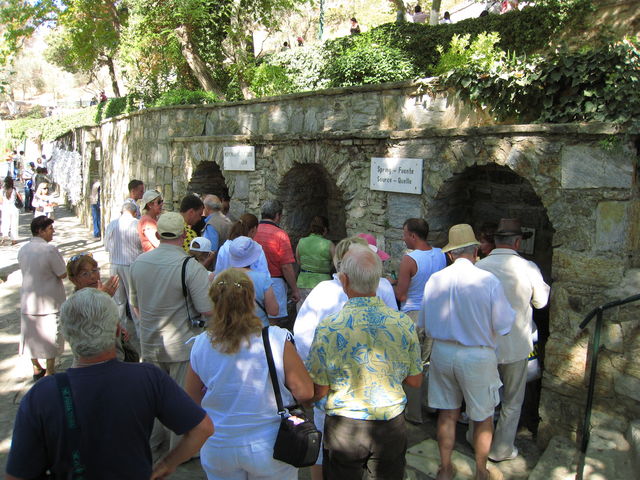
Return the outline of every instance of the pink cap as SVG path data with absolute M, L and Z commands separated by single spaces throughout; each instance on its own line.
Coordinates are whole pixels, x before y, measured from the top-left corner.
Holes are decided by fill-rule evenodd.
M 389 254 L 377 248 L 377 241 L 373 235 L 364 233 L 357 234 L 357 236 L 366 240 L 370 247 L 379 257 L 383 261 L 387 260 L 391 257 Z

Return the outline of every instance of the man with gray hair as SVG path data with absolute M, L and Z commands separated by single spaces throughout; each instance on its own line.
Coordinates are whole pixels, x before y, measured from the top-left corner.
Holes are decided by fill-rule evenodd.
M 130 272 L 130 266 L 142 252 L 142 245 L 137 230 L 139 221 L 135 216 L 138 208 L 136 202 L 127 201 L 123 204 L 120 217 L 110 222 L 105 231 L 104 245 L 110 259 L 110 275 L 118 275 L 120 281 L 118 287 L 113 297 L 118 306 L 120 323 L 130 333 L 130 342 L 140 354 L 139 329 L 139 320 L 133 313 L 128 301 L 131 281 Z
M 466 404 L 466 412 L 474 427 L 473 445 L 475 450 L 476 480 L 483 480 L 490 477 L 486 466 L 493 433 L 493 412 L 499 401 L 500 378 L 498 374 L 496 354 L 497 337 L 508 334 L 511 330 L 515 315 L 505 295 L 500 281 L 492 274 L 474 266 L 479 244 L 471 227 L 466 224 L 457 224 L 449 229 L 449 242 L 442 250 L 449 253 L 452 265 L 432 275 L 427 282 L 417 325 L 424 327 L 428 335 L 434 339 L 429 373 L 428 400 L 430 407 L 439 410 L 437 433 L 441 462 L 437 480 L 452 480 L 456 474 L 452 462 L 452 452 L 455 444 L 456 424 L 463 398 Z
M 222 212 L 222 203 L 219 197 L 215 195 L 206 195 L 203 201 L 204 205 L 205 225 L 202 236 L 208 239 L 211 243 L 212 252 L 217 252 L 219 247 L 228 239 L 229 233 L 231 226 L 231 222 Z
M 180 386 L 184 386 L 184 379 L 190 358 L 191 344 L 188 340 L 202 332 L 202 316 L 207 318 L 211 315 L 212 307 L 208 292 L 208 273 L 202 265 L 187 255 L 182 247 L 185 236 L 185 223 L 182 215 L 175 212 L 169 212 L 161 215 L 158 220 L 156 234 L 161 242 L 158 247 L 140 255 L 130 267 L 131 285 L 129 301 L 140 320 L 141 361 L 155 364 L 171 376 Z M 151 440 L 152 449 L 160 449 L 168 432 L 155 430 Z M 172 447 L 178 439 L 172 434 L 169 439 Z
M 261 210 L 261 218 L 254 240 L 261 245 L 266 257 L 270 274 L 273 280 L 273 287 L 279 306 L 278 316 L 270 317 L 277 325 L 293 330 L 293 326 L 289 324 L 287 306 L 287 283 L 291 291 L 291 298 L 294 304 L 298 302 L 300 298 L 293 266 L 295 259 L 288 234 L 278 226 L 282 218 L 283 207 L 281 202 L 277 200 L 269 200 L 264 203 Z
M 406 315 L 386 306 L 375 293 L 383 270 L 379 257 L 366 246 L 355 245 L 350 247 L 340 263 L 339 278 L 348 300 L 340 312 L 326 317 L 318 325 L 306 364 L 314 383 L 315 401 L 326 397 L 323 472 L 326 478 L 361 478 L 366 470 L 371 478 L 403 479 L 407 444 L 407 429 L 403 413 L 407 402 L 402 383 L 418 388 L 423 380 L 419 343 L 414 322 Z
M 523 232 L 519 220 L 503 218 L 499 222 L 494 238 L 496 248 L 476 264 L 477 267 L 492 273 L 501 281 L 505 294 L 516 314 L 515 321 L 509 334 L 499 337 L 497 341 L 498 369 L 503 386 L 500 414 L 489 455 L 492 461 L 510 460 L 517 456 L 518 450 L 514 444 L 524 398 L 527 379 L 528 357 L 533 348 L 532 334 L 535 327 L 533 320 L 533 308 L 543 308 L 547 304 L 550 288 L 544 281 L 541 272 L 534 263 L 523 258 L 518 253 L 523 238 L 527 238 L 531 235 Z
M 127 478 L 164 478 L 180 464 L 192 457 L 213 432 L 211 420 L 168 375 L 153 365 L 124 363 L 117 360 L 115 347 L 118 313 L 116 305 L 108 295 L 96 289 L 86 288 L 77 292 L 64 303 L 61 310 L 62 328 L 74 354 L 74 363 L 65 373 L 46 377 L 35 384 L 22 400 L 17 413 L 6 471 L 9 480 L 45 477 L 48 469 L 54 478 L 71 478 L 71 472 L 82 468 L 83 478 L 100 479 Z M 168 428 L 183 436 L 178 444 L 152 468 L 152 458 L 148 439 L 155 419 L 161 419 Z M 78 430 L 68 425 L 65 419 L 73 415 Z M 62 399 L 71 399 L 71 411 L 67 402 Z

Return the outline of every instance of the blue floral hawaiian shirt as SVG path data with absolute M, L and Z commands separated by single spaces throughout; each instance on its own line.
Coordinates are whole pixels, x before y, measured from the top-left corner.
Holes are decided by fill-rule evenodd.
M 407 400 L 401 384 L 407 376 L 416 375 L 422 373 L 422 365 L 419 342 L 413 321 L 407 315 L 389 308 L 379 297 L 356 297 L 348 300 L 341 311 L 322 320 L 318 325 L 306 365 L 315 384 L 330 386 L 325 408 L 327 415 L 338 415 L 354 419 L 375 420 L 392 419 L 403 412 Z

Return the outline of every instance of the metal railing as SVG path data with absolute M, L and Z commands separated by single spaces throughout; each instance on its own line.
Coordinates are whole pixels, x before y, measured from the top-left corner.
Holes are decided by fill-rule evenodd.
M 604 304 L 593 309 L 585 318 L 578 327 L 583 330 L 595 316 L 597 317 L 592 344 L 592 355 L 588 388 L 587 398 L 580 449 L 585 454 L 590 436 L 590 422 L 593 399 L 594 394 L 598 355 L 601 349 L 600 340 L 601 331 L 603 323 L 603 311 L 640 300 L 640 293 L 627 298 L 614 301 Z

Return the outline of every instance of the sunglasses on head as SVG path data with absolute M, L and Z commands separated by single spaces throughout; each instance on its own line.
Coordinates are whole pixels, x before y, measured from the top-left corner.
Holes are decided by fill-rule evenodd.
M 79 260 L 80 258 L 84 256 L 88 256 L 92 258 L 92 253 L 88 252 L 84 252 L 86 253 L 81 253 L 70 257 L 70 261 L 74 262 L 75 261 Z

